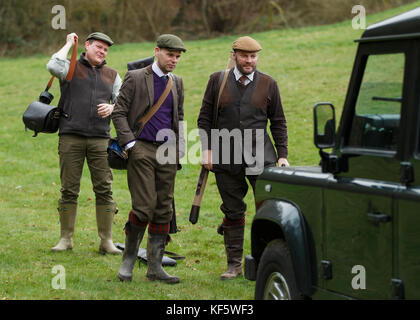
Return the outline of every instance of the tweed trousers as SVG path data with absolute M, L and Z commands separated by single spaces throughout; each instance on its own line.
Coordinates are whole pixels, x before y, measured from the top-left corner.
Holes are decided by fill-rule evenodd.
M 177 164 L 162 164 L 158 162 L 157 156 L 157 152 L 159 145 L 149 142 L 141 140 L 137 140 L 134 146 L 129 151 L 127 170 L 127 179 L 132 201 L 132 212 L 138 217 L 141 222 L 149 222 L 155 224 L 165 224 L 170 222 L 172 218 L 173 212 L 172 202 L 174 197 L 174 189 Z

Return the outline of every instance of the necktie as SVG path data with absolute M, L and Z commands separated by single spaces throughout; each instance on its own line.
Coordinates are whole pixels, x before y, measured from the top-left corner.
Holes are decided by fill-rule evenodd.
M 164 75 L 163 78 L 164 82 L 167 83 L 169 79 L 169 76 L 168 75 Z
M 244 85 L 245 85 L 245 82 L 248 78 L 246 76 L 242 75 L 239 80 L 240 80 L 241 84 Z

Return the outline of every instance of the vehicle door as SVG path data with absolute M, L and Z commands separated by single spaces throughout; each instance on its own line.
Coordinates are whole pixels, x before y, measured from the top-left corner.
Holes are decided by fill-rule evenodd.
M 408 299 L 420 299 L 420 70 L 418 66 L 420 65 L 420 40 L 415 41 L 417 45 L 413 54 L 408 57 L 411 58 L 410 65 L 418 67 L 410 67 L 410 72 L 409 83 L 411 84 L 410 101 L 406 111 L 408 122 L 406 126 L 406 136 L 404 140 L 406 144 L 406 149 L 403 155 L 404 179 L 401 191 L 396 195 L 397 209 L 395 220 L 397 223 L 394 233 L 395 262 L 394 265 L 393 294 L 395 297 Z
M 324 260 L 328 261 L 332 270 L 331 279 L 325 281 L 325 288 L 351 297 L 366 299 L 380 299 L 389 298 L 393 268 L 393 220 L 395 213 L 393 195 L 400 186 L 400 162 L 398 158 L 402 131 L 401 112 L 404 99 L 405 52 L 395 46 L 386 47 L 376 44 L 360 45 L 342 119 L 339 152 L 344 164 L 344 171 L 335 176 L 336 180 L 325 189 L 325 238 Z

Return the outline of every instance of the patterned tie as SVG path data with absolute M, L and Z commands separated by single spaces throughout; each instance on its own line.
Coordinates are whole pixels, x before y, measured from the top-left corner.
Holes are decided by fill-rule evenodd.
M 248 78 L 244 75 L 242 75 L 239 80 L 240 80 L 241 84 L 244 85 L 245 85 L 245 82 Z

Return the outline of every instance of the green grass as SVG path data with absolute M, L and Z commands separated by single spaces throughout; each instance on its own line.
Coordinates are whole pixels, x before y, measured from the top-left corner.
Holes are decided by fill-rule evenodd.
M 25 132 L 21 117 L 28 104 L 37 98 L 49 79 L 45 66 L 49 56 L 35 56 L 0 60 L 0 135 L 1 139 L 0 172 L 0 299 L 253 299 L 255 283 L 242 278 L 227 282 L 219 281 L 219 275 L 225 270 L 226 262 L 222 237 L 215 232 L 223 216 L 219 208 L 220 200 L 213 175 L 210 175 L 198 224 L 190 225 L 188 218 L 200 166 L 188 164 L 177 175 L 175 194 L 178 226 L 182 230 L 174 236 L 167 249 L 185 255 L 186 259 L 167 271 L 180 277 L 182 283 L 172 286 L 146 281 L 146 266 L 135 267 L 133 283 L 120 283 L 116 277 L 121 261 L 121 256 L 103 256 L 97 253 L 99 242 L 97 234 L 94 207 L 94 197 L 88 169 L 84 170 L 79 201 L 80 207 L 74 238 L 75 247 L 72 252 L 52 253 L 49 249 L 57 243 L 59 234 L 59 222 L 56 208 L 60 187 L 57 148 L 57 135 L 42 134 L 33 139 L 30 132 Z M 340 116 L 357 47 L 353 40 L 359 38 L 363 31 L 351 29 L 351 20 L 330 26 L 313 27 L 251 34 L 262 44 L 258 68 L 276 78 L 278 82 L 288 123 L 289 143 L 289 162 L 293 165 L 309 165 L 318 163 L 318 153 L 313 143 L 312 106 L 318 101 L 332 101 Z M 225 67 L 232 42 L 238 35 L 208 40 L 185 42 L 188 49 L 175 71 L 184 78 L 185 92 L 185 117 L 189 131 L 195 128 L 203 94 L 210 74 Z M 149 43 L 113 45 L 107 62 L 124 77 L 127 62 L 152 55 L 154 45 Z M 124 242 L 123 228 L 130 208 L 130 201 L 125 172 L 114 171 L 113 193 L 121 211 L 115 218 L 113 236 L 115 242 Z M 52 267 L 62 264 L 66 270 L 66 290 L 52 289 Z M 250 227 L 255 209 L 250 191 L 246 199 L 248 205 L 245 254 L 250 254 Z M 418 6 L 420 1 L 410 5 L 367 17 L 369 24 Z M 53 102 L 57 104 L 59 96 L 58 81 L 51 90 L 56 97 Z

